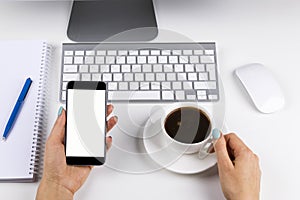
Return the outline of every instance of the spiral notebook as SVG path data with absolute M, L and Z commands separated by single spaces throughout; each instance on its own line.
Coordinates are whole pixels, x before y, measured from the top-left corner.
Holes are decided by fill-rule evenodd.
M 0 141 L 0 182 L 35 182 L 39 176 L 43 149 L 45 130 L 46 102 L 46 94 L 47 90 L 46 85 L 49 64 L 51 53 L 51 48 L 45 41 L 0 41 L 0 133 L 1 138 L 10 115 L 22 88 L 26 78 L 30 77 L 33 81 L 22 107 L 6 141 Z

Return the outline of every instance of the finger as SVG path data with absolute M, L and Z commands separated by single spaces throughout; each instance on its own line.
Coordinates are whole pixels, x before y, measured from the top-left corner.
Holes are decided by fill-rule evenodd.
M 59 112 L 59 116 L 58 116 L 56 121 L 54 125 L 50 135 L 48 139 L 51 143 L 63 144 L 65 132 L 65 125 L 66 121 L 65 110 L 62 108 L 60 108 Z
M 214 149 L 217 156 L 218 167 L 220 171 L 231 169 L 234 167 L 232 162 L 229 156 L 227 149 L 226 141 L 224 137 L 219 130 L 216 130 L 220 132 L 219 134 L 220 134 L 219 138 L 214 144 Z M 212 132 L 216 132 L 215 130 Z
M 118 120 L 117 116 L 113 116 L 115 117 L 111 117 L 107 122 L 107 132 L 108 132 L 114 127 Z
M 106 147 L 107 151 L 111 148 L 112 144 L 112 138 L 113 137 L 110 136 L 106 137 Z
M 231 133 L 224 136 L 230 150 L 234 157 L 235 158 L 239 157 L 242 153 L 249 151 L 251 151 L 237 135 L 233 133 Z
M 107 115 L 105 116 L 109 116 L 112 112 L 114 107 L 112 106 L 114 105 L 109 104 L 111 105 L 107 105 Z

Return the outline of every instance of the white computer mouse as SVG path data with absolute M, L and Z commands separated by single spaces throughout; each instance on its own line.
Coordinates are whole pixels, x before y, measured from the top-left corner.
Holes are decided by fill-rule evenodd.
M 236 76 L 237 76 L 247 91 L 257 109 L 263 113 L 272 113 L 279 110 L 284 107 L 285 101 L 284 96 L 282 90 L 279 85 L 277 81 L 272 74 L 271 71 L 261 64 L 257 63 L 253 63 L 237 68 L 235 71 Z

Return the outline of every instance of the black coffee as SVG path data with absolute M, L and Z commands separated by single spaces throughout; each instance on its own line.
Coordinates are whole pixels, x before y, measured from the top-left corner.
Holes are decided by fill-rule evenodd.
M 169 136 L 177 141 L 184 143 L 196 143 L 200 142 L 204 140 L 211 130 L 211 123 L 207 115 L 202 111 L 196 108 L 190 107 L 183 107 L 175 110 L 168 115 L 165 121 L 165 129 Z

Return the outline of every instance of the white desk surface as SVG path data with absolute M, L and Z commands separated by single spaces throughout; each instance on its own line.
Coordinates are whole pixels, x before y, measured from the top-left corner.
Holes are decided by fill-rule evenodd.
M 300 162 L 299 149 L 300 133 L 298 128 L 300 108 L 300 93 L 299 89 L 300 81 L 300 61 L 299 57 L 300 41 L 300 2 L 296 0 L 255 0 L 249 1 L 233 0 L 227 1 L 209 0 L 156 0 L 155 5 L 159 27 L 165 29 L 169 29 L 185 35 L 195 41 L 216 41 L 218 50 L 218 62 L 226 94 L 226 116 L 229 129 L 236 132 L 260 157 L 262 173 L 261 192 L 261 199 L 299 199 Z M 179 175 L 163 170 L 148 174 L 136 175 L 118 172 L 106 167 L 101 167 L 94 170 L 85 184 L 76 195 L 76 199 L 142 199 L 149 200 L 166 198 L 175 200 L 184 199 L 194 200 L 205 199 L 223 199 L 219 179 L 216 174 Z M 0 40 L 17 39 L 46 39 L 56 47 L 53 59 L 52 72 L 57 79 L 51 86 L 52 90 L 48 134 L 55 119 L 59 105 L 58 98 L 58 85 L 60 66 L 61 42 L 67 42 L 66 31 L 71 6 L 71 2 L 65 1 L 35 2 L 36 1 L 26 2 L 0 1 Z M 283 110 L 273 114 L 267 115 L 258 112 L 233 76 L 233 72 L 236 67 L 252 62 L 259 62 L 270 68 L 278 79 L 285 93 L 286 99 L 286 105 Z M 0 193 L 1 199 L 34 199 L 38 183 L 0 183 Z M 101 176 L 101 180 L 97 180 L 93 173 L 97 173 L 97 177 Z

